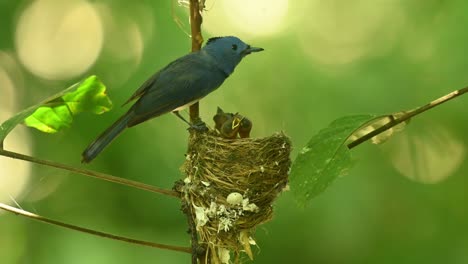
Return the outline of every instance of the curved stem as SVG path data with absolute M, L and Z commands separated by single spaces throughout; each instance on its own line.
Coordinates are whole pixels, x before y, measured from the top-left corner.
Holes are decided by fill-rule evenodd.
M 0 204 L 0 209 L 1 209 L 26 217 L 33 219 L 37 221 L 43 222 L 54 225 L 92 235 L 102 237 L 134 244 L 156 248 L 169 250 L 187 253 L 191 253 L 191 248 L 162 244 L 146 241 L 129 238 L 115 235 L 94 230 L 89 229 L 74 225 L 43 217 L 39 215 L 34 214 L 24 210 L 20 209 L 1 203 Z
M 18 153 L 0 149 L 0 155 L 16 159 L 27 161 L 38 164 L 44 165 L 61 169 L 76 173 L 87 176 L 93 177 L 98 179 L 107 181 L 140 189 L 151 192 L 179 198 L 179 194 L 176 192 L 171 190 L 159 188 L 154 186 L 114 176 L 107 174 L 85 169 L 78 168 L 68 165 L 52 161 L 39 159 L 34 157 L 29 156 Z
M 391 121 L 384 125 L 376 129 L 348 144 L 348 148 L 351 149 L 359 145 L 377 135 L 399 124 L 408 120 L 413 117 L 441 104 L 449 101 L 463 94 L 468 92 L 468 87 L 466 87 L 461 89 L 454 91 L 431 102 L 425 105 L 415 109 L 407 112 L 399 118 L 395 118 L 391 119 Z

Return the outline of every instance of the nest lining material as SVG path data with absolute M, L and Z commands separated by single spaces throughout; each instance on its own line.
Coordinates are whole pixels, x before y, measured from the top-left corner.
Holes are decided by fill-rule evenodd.
M 252 260 L 253 256 L 250 246 L 256 244 L 252 237 L 257 225 L 269 221 L 272 217 L 272 203 L 285 188 L 288 182 L 288 173 L 291 163 L 290 157 L 291 145 L 289 138 L 282 133 L 277 133 L 269 137 L 257 139 L 250 138 L 234 139 L 225 139 L 218 136 L 215 132 L 211 131 L 207 133 L 200 133 L 192 132 L 189 139 L 189 146 L 185 162 L 182 169 L 186 176 L 184 183 L 178 190 L 182 195 L 183 201 L 192 207 L 190 214 L 196 225 L 200 244 L 206 246 L 206 258 L 212 261 L 208 263 L 229 263 L 230 253 L 235 254 L 238 263 L 240 251 L 244 251 Z

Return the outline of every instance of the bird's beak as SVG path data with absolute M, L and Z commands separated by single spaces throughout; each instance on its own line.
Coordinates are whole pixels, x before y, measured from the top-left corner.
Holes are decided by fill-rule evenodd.
M 243 52 L 243 54 L 244 56 L 254 52 L 259 52 L 264 50 L 263 48 L 257 47 L 252 47 L 249 45 Z

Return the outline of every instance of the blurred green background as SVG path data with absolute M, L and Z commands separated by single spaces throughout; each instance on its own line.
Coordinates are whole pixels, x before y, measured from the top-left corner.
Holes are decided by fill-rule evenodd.
M 247 57 L 222 87 L 201 102 L 201 116 L 210 123 L 218 105 L 230 112 L 241 112 L 254 121 L 253 136 L 262 137 L 283 129 L 291 138 L 295 147 L 293 158 L 312 135 L 338 117 L 358 113 L 382 114 L 410 109 L 467 85 L 468 2 L 460 0 L 382 0 L 378 1 L 314 0 L 217 0 L 205 2 L 203 36 L 236 35 L 250 44 L 266 48 L 264 52 Z M 16 128 L 4 143 L 6 149 L 96 170 L 166 188 L 182 177 L 178 167 L 183 163 L 187 140 L 186 125 L 172 115 L 166 115 L 126 131 L 89 166 L 80 165 L 80 152 L 104 129 L 127 109 L 119 107 L 145 79 L 172 60 L 190 51 L 188 16 L 185 1 L 167 0 L 163 1 L 57 0 L 16 1 L 0 0 L 0 120 L 5 120 L 14 113 L 51 95 L 90 74 L 97 74 L 108 87 L 108 93 L 115 105 L 112 111 L 101 116 L 86 114 L 78 116 L 70 129 L 50 136 L 27 128 Z M 468 185 L 466 155 L 468 120 L 467 98 L 460 98 L 413 120 L 406 130 L 382 145 L 377 147 L 368 143 L 353 150 L 359 162 L 349 175 L 340 179 L 304 210 L 296 206 L 291 193 L 285 192 L 276 202 L 274 220 L 259 227 L 255 238 L 259 246 L 255 254 L 255 263 L 468 263 L 468 199 L 466 190 Z M 41 215 L 99 230 L 161 243 L 188 245 L 187 225 L 177 200 L 56 170 L 1 157 L 0 162 L 0 200 Z M 0 212 L 0 263 L 190 263 L 190 255 L 137 246 L 91 236 L 32 221 L 9 213 Z

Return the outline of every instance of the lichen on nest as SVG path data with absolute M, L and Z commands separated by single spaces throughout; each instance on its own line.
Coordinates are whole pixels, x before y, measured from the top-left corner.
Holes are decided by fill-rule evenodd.
M 236 262 L 240 262 L 240 252 L 244 251 L 252 260 L 253 256 L 250 246 L 256 244 L 252 237 L 257 225 L 269 221 L 272 217 L 272 203 L 286 187 L 288 183 L 288 174 L 291 163 L 290 157 L 291 143 L 288 137 L 282 133 L 276 133 L 269 137 L 257 138 L 226 139 L 221 137 L 214 131 L 203 133 L 193 131 L 190 135 L 188 152 L 182 169 L 186 176 L 183 183 L 176 188 L 180 193 L 184 203 L 191 206 L 190 215 L 196 226 L 198 237 L 198 243 L 206 247 L 205 258 L 211 263 L 229 263 L 231 255 L 235 257 Z

